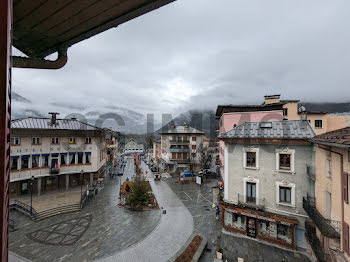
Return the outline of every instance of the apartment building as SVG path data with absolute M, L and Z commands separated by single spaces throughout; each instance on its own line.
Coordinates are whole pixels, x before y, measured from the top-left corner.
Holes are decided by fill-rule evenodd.
M 119 154 L 119 147 L 120 133 L 114 131 L 110 128 L 104 128 L 106 139 L 106 171 L 107 175 L 112 173 L 114 169 L 113 168 L 115 164 L 117 164 L 116 160 Z
M 153 147 L 152 158 L 153 162 L 158 164 L 159 162 L 160 157 L 161 159 L 161 139 L 159 138 L 155 138 L 157 139 L 154 139 L 153 143 Z
M 187 125 L 180 126 L 170 125 L 170 128 L 162 131 L 159 133 L 161 136 L 161 153 L 160 157 L 161 167 L 165 170 L 169 172 L 188 170 L 196 171 L 201 169 L 201 165 L 203 156 L 203 141 L 204 133 L 201 131 Z
M 219 140 L 223 142 L 225 150 L 224 200 L 221 204 L 223 211 L 223 226 L 225 230 L 237 232 L 262 241 L 266 241 L 292 248 L 300 247 L 308 248 L 305 236 L 305 222 L 308 216 L 303 208 L 303 196 L 307 196 L 308 192 L 314 192 L 314 182 L 311 177 L 314 169 L 314 152 L 312 143 L 308 140 L 316 135 L 307 121 L 296 120 L 292 121 L 284 121 L 258 122 L 245 122 L 220 135 Z
M 309 197 L 304 197 L 304 208 L 310 217 L 311 221 L 308 225 L 307 238 L 313 249 L 315 255 L 319 261 L 350 261 L 349 227 L 350 225 L 350 205 L 349 201 L 350 189 L 350 127 L 322 134 L 315 137 L 311 140 L 317 145 L 316 154 L 315 198 Z
M 57 119 L 55 114 L 50 118 L 25 118 L 11 121 L 11 152 L 10 196 L 23 195 L 29 193 L 31 189 L 39 195 L 46 191 L 58 189 L 67 189 L 82 184 L 92 183 L 96 179 L 103 176 L 105 171 L 106 157 L 106 149 L 105 134 L 104 130 L 80 121 L 76 119 Z

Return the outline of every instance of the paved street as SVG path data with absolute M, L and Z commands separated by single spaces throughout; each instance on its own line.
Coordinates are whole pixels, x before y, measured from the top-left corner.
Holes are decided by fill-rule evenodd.
M 32 261 L 72 261 L 76 262 L 83 261 L 90 261 L 103 258 L 124 250 L 142 240 L 154 231 L 160 220 L 161 211 L 159 210 L 140 212 L 134 212 L 125 210 L 117 206 L 118 202 L 118 198 L 119 178 L 111 179 L 108 177 L 105 181 L 105 188 L 93 200 L 88 202 L 85 207 L 81 212 L 77 212 L 69 213 L 57 216 L 38 222 L 34 222 L 27 217 L 15 211 L 11 211 L 11 219 L 15 219 L 18 230 L 10 233 L 9 240 L 9 247 L 11 251 L 23 257 Z M 133 160 L 129 159 L 125 168 L 125 175 L 121 178 L 131 177 L 134 173 Z
M 256 241 L 246 238 L 223 234 L 222 229 L 221 222 L 215 220 L 215 209 L 211 208 L 212 202 L 212 187 L 217 184 L 215 179 L 213 181 L 200 187 L 195 184 L 185 184 L 183 185 L 176 183 L 174 178 L 163 179 L 182 201 L 190 212 L 194 220 L 194 231 L 202 234 L 208 239 L 207 248 L 203 253 L 200 259 L 200 262 L 212 262 L 215 256 L 216 248 L 220 245 L 224 251 L 224 258 L 230 261 L 237 261 L 238 257 L 244 258 L 245 261 L 258 261 L 262 262 L 281 261 L 301 261 L 309 261 L 307 257 L 287 250 L 256 242 Z
M 147 166 L 142 161 L 142 167 L 143 171 L 148 170 L 148 178 L 151 184 L 153 191 L 156 196 L 159 206 L 165 210 L 166 210 L 166 214 L 162 214 L 158 226 L 143 240 L 125 250 L 107 258 L 100 260 L 102 262 L 117 261 L 148 262 L 166 262 L 181 248 L 192 234 L 194 226 L 192 216 L 182 202 L 164 181 L 154 181 L 153 176 Z

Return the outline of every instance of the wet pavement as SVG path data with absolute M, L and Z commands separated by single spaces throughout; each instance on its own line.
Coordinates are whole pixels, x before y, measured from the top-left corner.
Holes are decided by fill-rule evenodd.
M 16 231 L 10 233 L 9 238 L 9 247 L 10 251 L 32 261 L 72 261 L 76 262 L 100 259 L 125 250 L 146 238 L 149 234 L 155 230 L 160 220 L 161 214 L 160 210 L 137 212 L 128 211 L 117 206 L 118 202 L 120 178 L 123 182 L 127 177 L 131 178 L 134 174 L 133 160 L 129 159 L 125 168 L 125 175 L 114 179 L 106 178 L 104 190 L 87 203 L 82 211 L 69 213 L 60 215 L 37 222 L 32 221 L 30 218 L 16 211 L 11 211 L 11 219 L 14 219 L 17 227 Z

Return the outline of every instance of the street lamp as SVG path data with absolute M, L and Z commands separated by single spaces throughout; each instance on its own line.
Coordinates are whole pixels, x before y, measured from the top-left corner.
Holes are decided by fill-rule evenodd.
M 82 190 L 83 180 L 82 182 L 83 178 L 83 170 L 81 170 L 80 176 L 81 190 L 81 200 L 82 198 Z
M 30 213 L 32 216 L 32 201 L 33 189 L 34 175 L 33 177 L 32 175 L 30 184 L 31 186 L 31 204 Z

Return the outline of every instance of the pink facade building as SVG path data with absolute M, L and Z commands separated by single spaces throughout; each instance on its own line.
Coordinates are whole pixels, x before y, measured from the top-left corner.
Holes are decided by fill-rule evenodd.
M 219 121 L 218 131 L 220 135 L 221 134 L 226 132 L 237 126 L 238 126 L 246 122 L 262 122 L 283 121 L 283 103 L 277 103 L 272 105 L 250 105 L 246 106 L 226 105 L 219 105 L 216 112 L 216 116 Z M 223 141 L 219 141 L 219 148 L 220 170 L 221 174 L 224 174 L 225 149 L 225 145 Z

